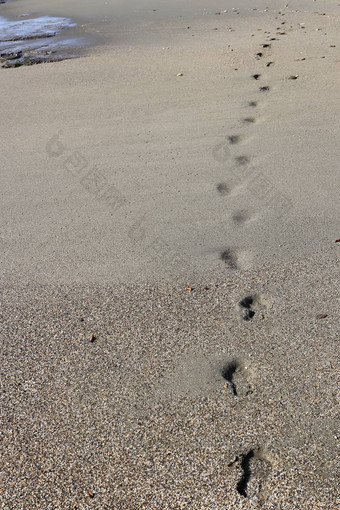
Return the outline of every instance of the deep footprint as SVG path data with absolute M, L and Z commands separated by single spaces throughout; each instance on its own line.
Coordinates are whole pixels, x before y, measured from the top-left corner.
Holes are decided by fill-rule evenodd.
M 234 395 L 237 396 L 237 389 L 235 383 L 233 382 L 233 378 L 235 373 L 238 369 L 240 365 L 237 361 L 232 361 L 232 362 L 223 367 L 221 373 L 222 377 L 230 384 Z
M 240 301 L 239 305 L 243 311 L 243 319 L 247 321 L 251 320 L 255 315 L 255 310 L 253 310 L 254 303 L 256 302 L 256 296 L 254 295 L 249 295 L 244 298 Z
M 234 396 L 240 397 L 244 397 L 253 394 L 253 387 L 249 379 L 250 374 L 248 366 L 244 362 L 237 360 L 232 360 L 223 366 L 221 370 L 221 374 L 224 380 L 228 382 L 232 390 Z
M 248 483 L 250 479 L 251 476 L 250 461 L 254 456 L 254 450 L 252 449 L 246 454 L 242 457 L 241 466 L 243 473 L 241 478 L 238 483 L 236 488 L 238 493 L 244 497 L 248 497 L 247 490 Z
M 240 461 L 240 466 L 243 472 L 241 477 L 236 487 L 238 493 L 246 499 L 248 496 L 248 484 L 255 474 L 258 479 L 258 491 L 260 495 L 263 490 L 263 485 L 270 472 L 272 465 L 271 460 L 267 452 L 262 448 L 254 448 L 239 457 L 236 457 L 235 461 L 229 464 L 229 467 Z M 254 468 L 255 461 L 260 461 L 256 470 Z
M 271 305 L 271 300 L 268 296 L 264 296 L 261 294 L 248 294 L 238 303 L 238 307 L 241 314 L 242 320 L 249 321 L 253 319 L 255 315 L 258 315 L 260 319 L 264 319 L 266 311 Z

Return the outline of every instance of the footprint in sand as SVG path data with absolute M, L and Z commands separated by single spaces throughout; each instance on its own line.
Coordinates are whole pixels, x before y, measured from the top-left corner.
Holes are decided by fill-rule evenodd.
M 194 397 L 211 394 L 221 390 L 230 399 L 239 398 L 243 398 L 253 393 L 253 387 L 251 382 L 252 376 L 252 369 L 248 362 L 237 359 L 233 359 L 226 362 L 225 357 L 204 355 L 194 350 L 181 355 L 177 360 L 174 360 L 173 368 L 167 371 L 158 386 L 154 388 L 157 398 L 166 398 L 171 395 L 176 396 L 190 395 Z
M 220 255 L 221 260 L 231 269 L 239 269 L 238 265 L 237 256 L 236 252 L 232 249 L 228 248 L 224 250 L 223 250 Z
M 246 223 L 252 219 L 251 214 L 246 210 L 242 210 L 235 212 L 232 216 L 232 218 L 233 222 L 234 222 L 241 225 Z
M 244 193 L 244 189 L 242 185 L 223 181 L 216 184 L 215 190 L 223 197 L 229 196 L 232 197 L 238 196 L 243 193 Z
M 230 159 L 231 155 L 231 151 L 229 145 L 235 145 L 241 142 L 242 138 L 242 135 L 228 135 L 225 140 L 221 142 L 213 148 L 212 153 L 215 160 L 221 163 L 223 163 Z M 248 116 L 243 122 L 253 122 L 256 120 Z
M 230 186 L 228 184 L 224 183 L 218 183 L 216 187 L 217 191 L 222 195 L 225 196 L 229 194 L 230 194 L 231 190 Z
M 263 319 L 265 310 L 272 304 L 269 299 L 260 294 L 249 294 L 243 298 L 242 298 L 238 304 L 238 308 L 242 319 L 246 321 L 250 321 L 257 315 Z
M 255 58 L 259 60 L 261 58 L 266 54 L 262 51 L 260 51 L 256 53 Z M 271 49 L 272 46 L 271 43 L 264 43 L 260 46 L 264 49 Z
M 233 145 L 238 144 L 241 140 L 242 137 L 239 135 L 232 135 L 228 136 L 229 143 Z
M 243 137 L 244 136 L 236 134 L 227 136 L 225 141 L 217 145 L 213 150 L 213 157 L 219 162 L 223 163 L 231 157 L 231 153 L 230 149 L 228 145 L 236 145 L 240 143 Z M 221 182 L 216 185 L 216 189 L 220 195 L 225 196 L 229 195 L 232 191 L 231 185 L 230 187 L 226 182 Z M 239 166 L 246 166 L 250 161 L 248 156 L 238 156 L 234 158 L 235 163 Z M 251 123 L 255 122 L 255 118 L 249 117 L 242 120 L 246 123 Z
M 238 360 L 233 360 L 223 365 L 221 369 L 221 374 L 224 380 L 227 381 L 230 386 L 234 396 L 241 397 L 241 398 L 252 394 L 254 390 L 252 385 L 250 381 L 251 377 L 251 370 L 248 363 Z
M 235 162 L 240 166 L 244 166 L 250 163 L 250 160 L 248 156 L 242 155 L 244 156 L 239 156 L 235 157 Z
M 229 269 L 236 270 L 246 270 L 251 269 L 252 265 L 253 259 L 252 253 L 246 250 L 240 250 L 233 248 L 224 248 L 220 253 L 220 260 L 224 262 L 224 263 Z
M 246 453 L 238 455 L 235 460 L 229 463 L 227 467 L 239 466 L 241 470 L 241 476 L 236 486 L 236 490 L 242 497 L 246 498 L 250 497 L 252 499 L 257 498 L 260 505 L 262 506 L 265 502 L 267 494 L 266 483 L 272 470 L 273 461 L 272 457 L 266 448 L 260 447 L 256 447 L 251 449 Z
M 247 117 L 243 119 L 243 123 L 248 124 L 255 123 L 256 121 L 255 117 Z

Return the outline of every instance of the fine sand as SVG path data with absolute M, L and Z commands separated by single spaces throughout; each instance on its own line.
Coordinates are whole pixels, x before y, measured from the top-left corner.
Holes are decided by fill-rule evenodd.
M 2 346 L 2 466 L 1 509 L 216 509 L 339 509 L 339 255 L 340 251 L 339 150 L 340 7 L 330 2 L 273 3 L 270 9 L 243 1 L 237 11 L 229 1 L 204 11 L 202 0 L 193 9 L 162 11 L 162 6 L 142 3 L 146 19 L 121 14 L 121 25 L 109 17 L 103 24 L 82 19 L 84 33 L 101 43 L 82 58 L 15 69 L 0 69 L 1 91 L 0 243 L 1 263 L 0 331 Z M 47 15 L 72 15 L 62 3 Z M 1 11 L 20 8 L 22 1 L 0 5 Z

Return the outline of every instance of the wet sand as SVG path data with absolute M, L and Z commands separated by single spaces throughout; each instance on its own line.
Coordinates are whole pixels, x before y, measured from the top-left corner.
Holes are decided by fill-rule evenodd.
M 121 26 L 111 13 L 105 23 L 78 18 L 79 27 L 102 40 L 85 58 L 18 69 L 0 69 L 3 96 L 0 186 L 2 191 L 0 210 L 2 367 L 4 384 L 3 416 L 5 473 L 1 495 L 4 508 L 112 508 L 301 509 L 338 507 L 339 443 L 339 331 L 339 155 L 338 138 L 339 7 L 318 2 L 271 6 L 228 5 L 205 12 L 198 1 L 194 14 L 170 12 L 149 11 L 135 25 L 121 9 Z M 61 3 L 43 15 L 71 16 Z M 22 2 L 0 5 L 0 9 L 17 9 Z

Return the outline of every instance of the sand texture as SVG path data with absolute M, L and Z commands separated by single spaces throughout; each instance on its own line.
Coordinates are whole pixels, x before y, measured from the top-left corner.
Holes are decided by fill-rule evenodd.
M 104 24 L 84 22 L 84 31 L 102 41 L 83 58 L 13 69 L 1 69 L 0 214 L 0 321 L 2 389 L 1 507 L 7 510 L 112 509 L 300 510 L 340 508 L 339 473 L 339 256 L 340 252 L 339 149 L 340 7 L 332 2 L 294 2 L 251 5 L 243 0 L 237 8 L 229 2 L 204 10 L 202 0 L 197 1 L 192 17 L 187 3 L 181 17 L 157 4 L 136 22 L 138 12 L 132 9 L 130 25 L 117 6 L 121 24 L 108 18 Z M 62 1 L 43 15 L 73 17 Z M 22 1 L 0 5 L 0 17 L 21 10 Z
M 38 287 L 4 288 L 1 295 L 3 336 L 4 407 L 4 477 L 6 484 L 2 493 L 5 508 L 132 508 L 279 509 L 339 508 L 339 444 L 339 300 L 335 300 L 338 284 L 334 278 L 334 259 L 302 261 L 242 275 L 228 282 L 208 282 L 190 290 L 167 285 L 123 287 Z

